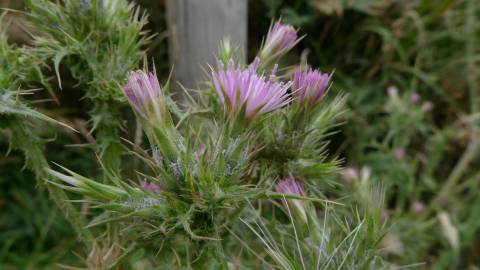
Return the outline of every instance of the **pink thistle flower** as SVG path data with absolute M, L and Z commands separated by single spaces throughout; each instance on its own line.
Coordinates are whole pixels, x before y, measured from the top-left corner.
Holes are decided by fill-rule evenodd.
M 397 87 L 392 85 L 393 86 L 389 86 L 387 89 L 387 92 L 390 97 L 397 97 L 398 95 L 398 89 Z
M 423 102 L 421 106 L 421 110 L 424 112 L 426 112 L 430 111 L 433 107 L 433 103 L 430 101 L 427 101 Z
M 304 190 L 303 183 L 296 181 L 293 177 L 289 177 L 285 179 L 278 182 L 275 187 L 275 190 L 280 193 L 296 195 L 303 196 L 307 195 L 306 194 Z
M 161 191 L 160 186 L 156 184 L 152 183 L 148 183 L 147 181 L 140 181 L 140 187 L 147 191 L 151 192 L 152 193 L 159 194 Z
M 145 117 L 152 112 L 158 119 L 161 119 L 163 114 L 162 111 L 164 108 L 164 102 L 161 87 L 155 74 L 151 72 L 147 73 L 140 70 L 139 71 L 131 72 L 128 78 L 127 84 L 124 87 L 124 92 L 129 102 L 135 110 L 136 112 Z
M 401 159 L 405 156 L 405 150 L 402 148 L 395 148 L 394 150 L 394 154 L 396 158 Z
M 350 184 L 351 183 L 358 182 L 360 179 L 360 175 L 358 170 L 352 167 L 347 167 L 340 171 L 340 175 L 344 181 Z
M 291 25 L 286 25 L 278 21 L 271 26 L 269 30 L 263 47 L 260 53 L 260 58 L 265 59 L 271 57 L 276 57 L 285 53 L 295 46 L 299 41 L 298 37 L 297 32 Z
M 323 97 L 329 85 L 331 75 L 324 73 L 323 74 L 317 70 L 312 70 L 311 68 L 306 71 L 299 70 L 294 73 L 293 78 L 293 93 L 295 96 L 297 101 L 301 103 L 305 103 L 309 105 L 316 105 Z
M 303 186 L 302 182 L 295 180 L 292 176 L 278 182 L 275 186 L 275 191 L 281 193 L 302 196 L 307 196 Z M 306 210 L 304 204 L 301 200 L 294 199 L 289 201 L 294 210 L 305 223 L 308 221 L 307 216 Z
M 218 72 L 212 71 L 212 80 L 215 88 L 224 106 L 226 111 L 232 115 L 237 115 L 243 108 L 245 111 L 245 118 L 249 120 L 282 107 L 289 103 L 291 99 L 288 94 L 288 90 L 292 83 L 275 82 L 274 80 L 268 80 L 262 75 L 257 74 L 259 60 L 258 58 L 246 69 L 237 68 L 231 59 L 226 70 L 221 70 Z M 273 73 L 270 77 L 275 76 Z
M 424 211 L 426 207 L 427 206 L 421 202 L 416 201 L 412 203 L 411 207 L 411 211 L 414 213 L 418 214 Z
M 414 91 L 414 93 L 413 91 L 410 95 L 410 100 L 412 103 L 416 103 L 420 101 L 421 97 L 419 93 Z

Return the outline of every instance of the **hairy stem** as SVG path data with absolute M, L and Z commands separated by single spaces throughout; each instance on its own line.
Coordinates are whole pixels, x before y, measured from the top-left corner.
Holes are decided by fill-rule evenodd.
M 121 157 L 123 152 L 123 148 L 121 142 L 119 132 L 122 126 L 120 114 L 120 105 L 113 101 L 111 102 L 100 102 L 96 103 L 91 113 L 94 123 L 96 131 L 96 139 L 98 146 L 101 163 L 104 168 L 103 172 L 104 172 L 103 178 L 105 179 L 108 172 L 119 172 L 121 168 Z

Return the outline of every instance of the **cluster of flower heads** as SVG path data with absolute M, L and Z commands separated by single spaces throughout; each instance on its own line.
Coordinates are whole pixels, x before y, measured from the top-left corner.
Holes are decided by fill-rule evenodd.
M 273 67 L 268 77 L 259 70 L 260 61 L 268 61 L 282 55 L 295 46 L 299 40 L 297 32 L 292 26 L 283 24 L 279 20 L 270 28 L 263 46 L 257 58 L 247 67 L 243 68 L 232 60 L 229 61 L 227 67 L 220 66 L 219 71 L 212 71 L 212 83 L 224 107 L 226 113 L 233 118 L 241 115 L 245 119 L 250 120 L 283 107 L 293 101 L 311 108 L 318 104 L 325 94 L 330 83 L 331 75 L 310 69 L 300 69 L 295 72 L 291 81 L 283 82 L 276 77 L 277 65 Z M 131 72 L 124 89 L 125 95 L 132 106 L 139 115 L 147 118 L 151 115 L 157 119 L 162 119 L 163 112 L 165 107 L 162 90 L 154 73 L 148 73 L 141 71 Z M 279 182 L 276 187 L 277 192 L 306 196 L 301 182 L 290 177 Z M 155 186 L 142 183 L 142 187 L 147 190 L 158 191 Z
M 268 113 L 284 106 L 293 100 L 306 105 L 316 105 L 323 97 L 328 87 L 331 76 L 316 70 L 298 70 L 294 75 L 292 81 L 284 82 L 278 81 L 276 75 L 276 64 L 268 78 L 258 70 L 261 59 L 276 57 L 290 50 L 299 40 L 295 29 L 291 26 L 276 22 L 270 29 L 260 55 L 245 70 L 230 59 L 227 67 L 221 67 L 219 72 L 212 71 L 212 82 L 227 113 L 232 116 L 236 116 L 243 111 L 245 119 L 250 120 L 258 116 Z M 124 89 L 125 94 L 132 105 L 139 114 L 144 116 L 152 112 L 161 119 L 163 102 L 160 86 L 156 77 L 153 73 L 146 73 L 142 71 L 132 72 Z
M 232 115 L 236 115 L 244 108 L 246 119 L 250 119 L 267 113 L 282 107 L 294 100 L 299 103 L 311 107 L 317 104 L 323 97 L 329 85 L 330 79 L 330 74 L 323 74 L 319 71 L 310 69 L 305 71 L 301 70 L 294 73 L 293 81 L 285 82 L 276 81 L 276 68 L 274 68 L 268 80 L 263 74 L 259 75 L 257 70 L 259 58 L 257 58 L 246 70 L 236 66 L 232 59 L 227 68 L 218 72 L 212 71 L 212 78 L 213 84 L 227 112 Z
M 269 61 L 265 59 L 274 59 L 290 50 L 299 40 L 296 30 L 291 25 L 285 25 L 280 22 L 276 22 L 270 29 L 263 47 L 259 55 L 248 68 L 243 69 L 230 60 L 228 67 L 220 67 L 220 72 L 212 71 L 212 79 L 214 87 L 218 94 L 222 102 L 227 113 L 231 115 L 236 115 L 242 111 L 245 113 L 244 118 L 249 120 L 282 107 L 294 100 L 309 107 L 316 105 L 323 97 L 329 85 L 331 75 L 315 70 L 298 70 L 294 75 L 292 81 L 284 82 L 278 81 L 276 75 L 277 65 L 274 66 L 268 78 L 257 69 L 261 61 Z

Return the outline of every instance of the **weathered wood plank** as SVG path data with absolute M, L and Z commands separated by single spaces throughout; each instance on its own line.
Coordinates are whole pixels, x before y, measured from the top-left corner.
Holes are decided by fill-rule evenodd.
M 215 56 L 218 50 L 221 41 L 224 37 L 229 36 L 232 44 L 239 47 L 244 57 L 246 51 L 247 41 L 247 0 L 167 0 L 167 19 L 169 27 L 170 37 L 169 43 L 170 57 L 170 61 L 173 66 L 173 77 L 183 85 L 188 88 L 194 88 L 200 80 L 205 79 L 205 71 L 207 67 L 207 63 L 211 65 L 216 65 L 216 60 Z

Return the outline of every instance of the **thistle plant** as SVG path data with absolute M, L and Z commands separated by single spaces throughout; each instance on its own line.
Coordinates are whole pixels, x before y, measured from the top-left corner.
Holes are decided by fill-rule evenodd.
M 306 0 L 288 1 L 249 1 L 255 22 L 249 45 L 260 45 L 258 53 L 245 63 L 231 43 L 225 38 L 218 54 L 218 64 L 205 68 L 209 77 L 198 89 L 186 90 L 185 100 L 174 102 L 168 81 L 145 61 L 142 70 L 137 64 L 145 58 L 142 50 L 149 39 L 143 29 L 147 17 L 126 0 L 25 0 L 34 40 L 23 46 L 8 44 L 1 24 L 0 53 L 0 135 L 7 137 L 7 158 L 0 160 L 0 176 L 0 207 L 0 268 L 13 269 L 71 268 L 110 269 L 391 269 L 401 268 L 472 269 L 478 264 L 479 198 L 479 145 L 478 32 L 479 1 L 394 1 L 362 1 L 367 2 Z M 76 230 L 65 225 L 46 201 L 38 203 L 45 187 Z M 269 24 L 264 18 L 281 14 L 295 26 L 273 20 L 261 44 L 256 44 L 256 29 Z M 89 152 L 100 156 L 98 167 L 88 154 L 77 155 L 79 148 L 65 147 L 58 151 L 62 143 L 81 145 L 87 140 Z M 36 173 L 37 183 L 21 172 L 16 157 L 21 152 L 25 157 L 25 169 Z M 81 131 L 67 133 L 59 118 Z M 85 97 L 69 108 L 63 100 L 76 101 L 78 93 Z M 162 13 L 151 17 L 163 28 Z M 137 1 L 141 4 L 158 7 L 158 1 Z M 158 50 L 148 55 L 162 55 L 163 47 Z M 297 29 L 310 33 L 303 38 Z M 58 104 L 44 101 L 52 97 Z M 299 55 L 301 64 L 293 63 Z
M 20 150 L 24 153 L 26 166 L 34 172 L 39 180 L 49 178 L 45 171 L 49 164 L 44 154 L 44 150 L 45 140 L 36 135 L 34 128 L 38 121 L 42 121 L 53 125 L 69 127 L 33 109 L 23 97 L 33 91 L 24 89 L 35 81 L 43 81 L 42 75 L 39 71 L 39 64 L 34 61 L 39 59 L 31 52 L 23 48 L 16 48 L 8 44 L 4 30 L 5 28 L 1 26 L 0 37 L 0 130 L 8 136 L 11 148 Z M 82 227 L 82 221 L 78 212 L 67 200 L 66 194 L 61 190 L 53 188 L 47 183 L 43 181 L 36 183 L 43 187 L 47 187 L 50 196 L 57 205 L 70 220 L 77 233 L 83 237 L 88 239 L 89 235 Z M 0 26 L 6 23 L 0 16 Z
M 59 87 L 62 88 L 61 77 L 61 69 L 68 70 L 71 75 L 76 80 L 78 88 L 85 92 L 85 97 L 90 103 L 91 126 L 96 132 L 96 137 L 98 142 L 97 149 L 103 164 L 107 170 L 119 170 L 121 163 L 122 149 L 119 132 L 122 127 L 121 109 L 126 103 L 119 83 L 142 59 L 144 55 L 142 48 L 149 40 L 143 28 L 147 21 L 146 15 L 141 13 L 137 7 L 127 1 L 103 0 L 84 1 L 80 0 L 67 0 L 55 3 L 47 0 L 26 0 L 26 4 L 30 11 L 28 15 L 33 24 L 41 30 L 42 34 L 34 38 L 35 49 L 45 62 L 53 65 L 58 81 Z
M 119 230 L 129 233 L 120 243 L 151 248 L 168 247 L 163 253 L 181 254 L 182 260 L 162 260 L 161 265 L 171 264 L 180 267 L 227 269 L 232 262 L 233 255 L 243 247 L 230 233 L 244 224 L 238 221 L 263 202 L 283 201 L 281 208 L 294 215 L 291 219 L 300 220 L 301 241 L 311 242 L 315 246 L 321 243 L 324 232 L 318 221 L 316 203 L 330 203 L 326 195 L 306 190 L 318 190 L 317 182 L 337 169 L 337 160 L 328 161 L 324 149 L 326 132 L 335 125 L 334 119 L 341 111 L 343 97 L 327 100 L 326 92 L 331 76 L 315 71 L 298 72 L 292 79 L 277 73 L 278 66 L 275 62 L 270 69 L 268 61 L 277 60 L 295 45 L 297 35 L 294 28 L 277 23 L 270 31 L 260 55 L 248 67 L 234 61 L 232 51 L 220 53 L 219 63 L 229 63 L 212 70 L 209 89 L 202 90 L 198 101 L 189 98 L 184 105 L 174 104 L 169 94 L 168 84 L 161 86 L 155 74 L 144 70 L 132 71 L 122 80 L 124 93 L 148 139 L 148 147 L 143 151 L 138 145 L 132 147 L 131 158 L 140 160 L 143 165 L 138 168 L 134 179 L 126 179 L 121 169 L 106 169 L 107 182 L 102 183 L 80 175 L 64 167 L 60 167 L 61 171 L 46 169 L 49 174 L 60 181 L 52 182 L 62 189 L 83 195 L 86 201 L 102 212 L 91 218 L 90 227 L 114 223 Z M 118 255 L 119 260 L 135 250 L 134 248 Z M 206 113 L 190 114 L 192 110 Z M 309 227 L 313 232 L 307 236 Z
M 315 70 L 298 71 L 291 77 L 276 63 L 299 41 L 294 27 L 277 22 L 272 26 L 258 55 L 251 64 L 245 65 L 235 60 L 235 50 L 225 45 L 220 53 L 219 66 L 212 70 L 208 89 L 201 90 L 198 100 L 188 99 L 185 104 L 175 104 L 169 93 L 169 83 L 161 85 L 155 73 L 135 68 L 142 55 L 141 47 L 147 40 L 142 30 L 145 20 L 133 7 L 122 1 L 67 1 L 56 3 L 41 1 L 27 1 L 30 19 L 45 33 L 34 38 L 34 47 L 28 49 L 40 63 L 34 70 L 39 77 L 45 70 L 45 63 L 52 62 L 60 88 L 63 65 L 85 91 L 85 96 L 91 103 L 92 126 L 96 131 L 102 174 L 100 179 L 83 176 L 67 168 L 69 164 L 61 164 L 52 169 L 42 153 L 40 139 L 31 137 L 15 147 L 24 149 L 38 177 L 52 189 L 51 195 L 61 206 L 64 201 L 69 210 L 64 212 L 75 226 L 86 247 L 85 264 L 91 268 L 129 267 L 128 258 L 141 251 L 146 251 L 144 260 L 153 265 L 205 269 L 227 269 L 232 265 L 234 258 L 245 246 L 238 238 L 239 230 L 253 229 L 245 220 L 267 204 L 268 213 L 281 208 L 279 217 L 253 215 L 260 220 L 268 217 L 280 226 L 271 228 L 272 234 L 280 239 L 294 231 L 294 239 L 289 237 L 285 244 L 288 249 L 294 246 L 299 252 L 324 246 L 330 232 L 319 221 L 319 212 L 327 215 L 328 205 L 338 205 L 321 192 L 322 181 L 337 169 L 338 162 L 325 153 L 326 137 L 341 113 L 344 97 L 327 98 L 331 76 Z M 121 144 L 119 133 L 122 123 L 119 111 L 128 101 L 147 139 L 146 145 Z M 1 101 L 14 104 L 11 86 L 18 88 L 20 80 L 7 78 L 8 90 Z M 69 201 L 78 202 L 91 207 L 84 215 L 90 220 L 86 224 Z M 127 157 L 134 161 L 128 170 L 121 166 L 122 149 L 131 147 Z M 318 265 L 343 265 L 320 253 L 316 253 L 319 259 Z M 262 246 L 263 238 L 259 233 L 252 243 L 273 255 L 271 246 Z M 346 261 L 350 254 L 336 256 L 343 242 L 332 241 L 329 246 L 339 246 L 333 252 L 339 261 Z M 369 243 L 363 251 L 372 252 L 363 261 L 374 259 L 376 245 Z M 22 134 L 15 134 L 20 138 L 27 136 L 29 125 L 22 122 Z M 51 120 L 21 105 L 24 111 L 46 120 Z M 305 258 L 295 256 L 293 264 L 305 266 Z M 64 191 L 76 194 L 77 200 L 67 200 Z M 268 259 L 267 265 L 274 267 L 278 256 Z M 12 106 L 3 108 L 10 120 Z M 14 125 L 8 125 L 10 132 L 18 132 Z M 347 228 L 343 232 L 355 233 L 356 229 Z M 247 258 L 255 254 L 250 252 L 242 256 Z M 249 260 L 238 267 L 250 265 Z M 11 59 L 23 59 L 18 54 Z M 155 258 L 160 252 L 162 260 Z M 351 223 L 361 223 L 360 219 Z
M 86 1 L 68 0 L 55 2 L 43 1 L 24 1 L 29 10 L 26 15 L 41 34 L 34 37 L 33 46 L 23 48 L 26 56 L 14 56 L 15 60 L 25 61 L 24 66 L 31 65 L 28 80 L 46 87 L 54 99 L 57 99 L 51 82 L 47 80 L 50 66 L 55 72 L 59 88 L 62 88 L 62 76 L 71 76 L 75 81 L 75 88 L 82 89 L 91 109 L 91 132 L 95 131 L 96 143 L 91 145 L 100 157 L 104 170 L 100 179 L 106 180 L 109 173 L 119 171 L 123 152 L 119 134 L 124 121 L 121 116 L 121 110 L 126 102 L 119 83 L 138 63 L 143 57 L 144 53 L 141 48 L 149 39 L 142 30 L 147 18 L 134 5 L 124 1 Z M 88 249 L 107 252 L 110 247 L 97 248 L 97 243 L 107 243 L 113 245 L 123 245 L 116 226 L 110 223 L 105 227 L 107 232 L 98 234 L 86 228 L 81 215 L 71 204 L 61 189 L 54 189 L 49 193 L 68 217 Z M 12 145 L 25 150 L 28 162 L 33 164 L 33 168 L 39 178 L 45 181 L 49 190 L 52 183 L 51 176 L 47 173 L 49 165 L 42 153 L 42 140 L 29 135 L 31 131 L 27 124 L 22 126 L 14 125 L 7 126 L 12 136 Z M 95 265 L 94 258 L 107 256 L 107 254 L 86 257 L 86 265 Z M 32 57 L 32 63 L 28 63 L 27 55 Z M 20 140 L 20 147 L 15 144 L 16 140 Z M 108 263 L 106 262 L 100 266 L 105 268 Z M 13 84 L 8 87 L 18 87 Z M 111 260 L 116 262 L 116 257 Z

